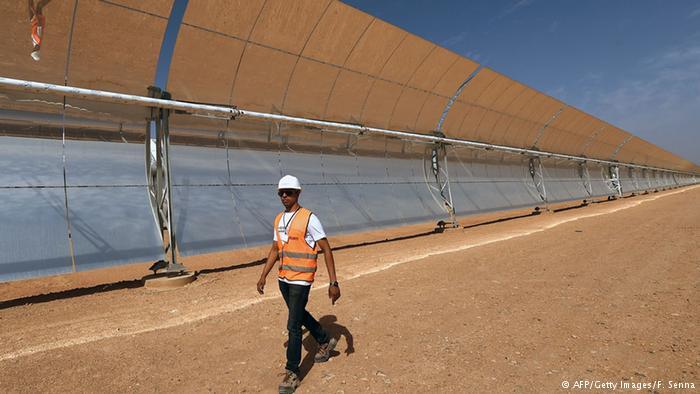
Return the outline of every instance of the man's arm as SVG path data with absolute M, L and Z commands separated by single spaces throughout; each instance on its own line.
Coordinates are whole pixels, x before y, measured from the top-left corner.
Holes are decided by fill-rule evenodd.
M 318 245 L 323 252 L 326 265 L 328 272 L 330 282 L 336 282 L 337 279 L 334 260 L 331 248 L 327 238 L 324 238 L 317 241 Z M 340 291 L 338 286 L 329 286 L 328 293 L 331 300 L 333 304 L 340 298 Z
M 264 294 L 264 289 L 266 278 L 269 273 L 277 260 L 278 260 L 279 256 L 277 242 L 273 240 L 272 245 L 270 250 L 260 278 L 257 284 L 257 290 L 260 294 Z

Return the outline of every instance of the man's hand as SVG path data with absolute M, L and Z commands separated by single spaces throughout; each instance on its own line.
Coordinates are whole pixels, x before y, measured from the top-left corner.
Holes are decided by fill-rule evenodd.
M 335 304 L 335 303 L 341 296 L 340 290 L 338 286 L 332 285 L 328 287 L 328 295 L 331 300 L 333 305 Z
M 262 271 L 261 276 L 257 284 L 257 290 L 260 295 L 264 294 L 264 290 L 266 278 L 275 263 L 279 257 L 278 251 L 277 242 L 273 241 L 264 266 Z
M 327 238 L 323 238 L 319 240 L 318 239 L 317 244 L 323 252 L 324 257 L 330 280 L 337 283 L 336 278 L 335 265 L 332 250 Z M 330 285 L 328 291 L 328 295 L 331 300 L 333 305 L 339 299 L 341 295 L 339 287 L 336 285 Z
M 264 294 L 264 289 L 266 281 L 266 278 L 261 276 L 258 282 L 257 283 L 257 290 L 260 295 Z

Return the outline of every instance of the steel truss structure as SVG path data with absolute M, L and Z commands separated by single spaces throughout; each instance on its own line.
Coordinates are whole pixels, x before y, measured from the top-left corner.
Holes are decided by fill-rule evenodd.
M 460 227 L 456 219 L 456 213 L 452 196 L 448 171 L 446 146 L 442 143 L 435 143 L 426 149 L 426 153 L 424 157 L 424 174 L 426 183 L 430 189 L 431 194 L 437 203 L 444 208 L 445 212 L 449 215 L 449 227 Z
M 593 192 L 591 182 L 591 178 L 587 163 L 585 162 L 580 162 L 578 165 L 578 173 L 583 185 L 585 191 L 588 197 L 593 197 Z
M 151 107 L 147 127 L 148 141 L 145 145 L 146 173 L 150 206 L 163 243 L 165 260 L 163 265 L 153 265 L 152 270 L 164 269 L 168 272 L 180 272 L 185 271 L 185 267 L 177 262 L 176 243 L 176 233 L 173 218 L 172 185 L 170 160 L 169 109 Z M 170 99 L 169 94 L 156 87 L 149 87 L 149 96 L 161 99 Z
M 534 189 L 539 197 L 543 203 L 547 204 L 547 192 L 546 192 L 543 168 L 541 160 L 539 156 L 533 156 L 528 161 L 528 169 L 529 173 Z
M 620 177 L 619 166 L 617 165 L 609 165 L 607 168 L 606 179 L 608 187 L 615 197 L 620 197 L 623 195 Z

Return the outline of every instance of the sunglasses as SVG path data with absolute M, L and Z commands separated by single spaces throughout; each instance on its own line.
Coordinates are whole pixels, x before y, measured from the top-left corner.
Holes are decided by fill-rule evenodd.
M 278 191 L 278 196 L 282 197 L 283 195 L 292 196 L 299 192 L 295 189 L 282 189 Z

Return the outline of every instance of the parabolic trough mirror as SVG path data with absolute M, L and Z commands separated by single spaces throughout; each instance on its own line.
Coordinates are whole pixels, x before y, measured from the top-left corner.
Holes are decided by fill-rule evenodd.
M 0 43 L 0 266 L 0 281 L 80 271 L 113 265 L 169 259 L 171 238 L 181 256 L 254 246 L 271 242 L 273 218 L 280 208 L 274 191 L 281 175 L 294 174 L 304 183 L 302 202 L 321 217 L 330 235 L 450 219 L 456 216 L 627 194 L 697 183 L 700 167 L 618 128 L 459 55 L 337 1 L 297 2 L 257 1 L 219 4 L 213 13 L 208 2 L 146 1 L 50 1 L 42 11 L 46 19 L 39 62 L 32 58 L 25 4 L 1 3 L 0 20 L 7 38 Z M 170 104 L 146 100 L 150 97 L 167 99 Z

